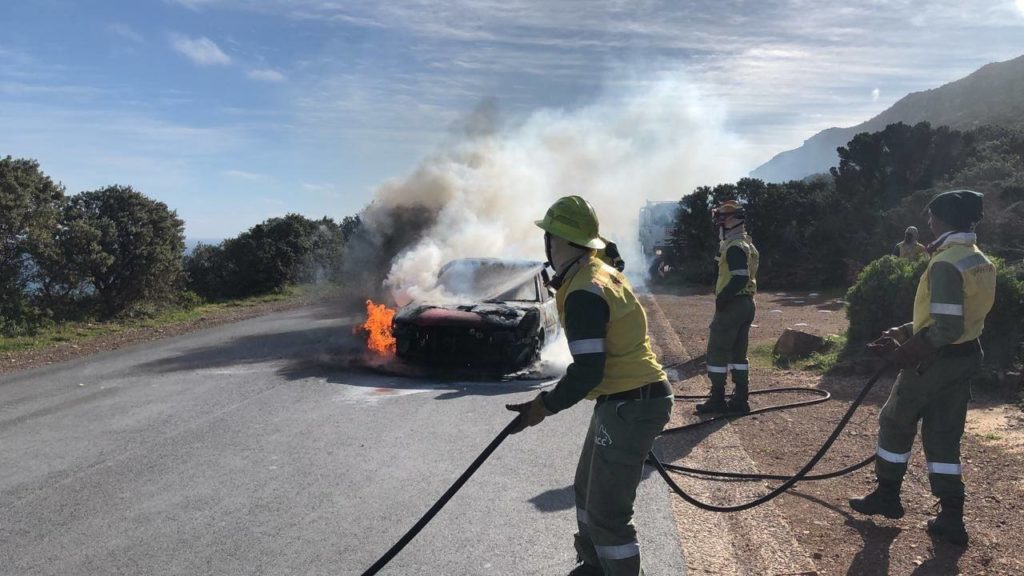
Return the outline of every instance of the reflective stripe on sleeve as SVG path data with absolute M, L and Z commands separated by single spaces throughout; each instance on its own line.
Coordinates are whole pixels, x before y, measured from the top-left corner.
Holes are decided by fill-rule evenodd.
M 603 338 L 594 338 L 592 339 L 586 339 L 571 341 L 568 343 L 571 354 L 574 355 L 601 353 L 605 352 L 605 344 L 606 340 Z
M 963 316 L 963 306 L 958 304 L 930 303 L 930 313 L 954 316 Z

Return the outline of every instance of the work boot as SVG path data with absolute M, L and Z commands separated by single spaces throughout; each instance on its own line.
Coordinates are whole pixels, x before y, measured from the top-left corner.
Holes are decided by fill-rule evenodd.
M 746 399 L 740 399 L 733 397 L 728 400 L 727 404 L 726 411 L 730 413 L 747 414 L 751 411 L 750 405 Z
M 900 500 L 900 484 L 889 481 L 879 480 L 877 488 L 866 496 L 849 500 L 849 504 L 852 509 L 862 514 L 869 515 L 880 515 L 892 519 L 898 519 L 904 517 L 905 511 Z
M 589 564 L 584 562 L 580 564 L 569 573 L 568 576 L 604 576 L 603 568 Z
M 720 413 L 727 412 L 728 406 L 724 397 L 724 385 L 720 386 L 713 384 L 711 390 L 710 399 L 703 403 L 696 404 L 695 409 L 698 414 Z
M 927 531 L 931 534 L 942 537 L 949 542 L 961 546 L 966 546 L 968 542 L 968 536 L 963 519 L 963 510 L 964 498 L 942 498 L 936 506 L 941 508 L 935 519 L 927 521 Z
M 745 383 L 735 383 L 735 389 L 733 394 L 727 403 L 727 412 L 734 413 L 746 414 L 750 412 L 750 406 L 748 402 L 748 385 Z

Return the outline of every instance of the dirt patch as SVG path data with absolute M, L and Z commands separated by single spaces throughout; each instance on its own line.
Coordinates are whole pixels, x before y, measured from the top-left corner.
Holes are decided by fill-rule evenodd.
M 1024 522 L 1019 512 L 1024 506 L 1024 482 L 1019 478 L 1024 459 L 1019 442 L 1024 418 L 1016 407 L 987 399 L 972 406 L 962 448 L 968 495 L 966 518 L 973 543 L 965 550 L 929 538 L 923 523 L 934 514 L 935 499 L 930 493 L 919 439 L 916 443 L 904 489 L 907 516 L 898 521 L 867 518 L 850 511 L 846 500 L 872 490 L 874 479 L 871 468 L 833 480 L 803 483 L 777 500 L 799 544 L 810 555 L 820 575 L 845 574 L 1024 574 L 1024 562 L 1017 553 Z M 865 375 L 828 375 L 772 367 L 768 358 L 752 356 L 752 388 L 803 386 L 829 390 L 835 400 L 810 407 L 749 417 L 728 424 L 762 473 L 790 474 L 802 467 L 826 438 L 867 379 Z M 839 333 L 847 326 L 842 304 L 833 297 L 794 292 L 759 294 L 757 316 L 751 334 L 752 347 L 772 344 L 785 328 L 797 328 L 821 335 Z M 875 451 L 878 411 L 887 397 L 895 374 L 883 377 L 816 471 L 825 473 L 862 460 Z M 713 295 L 695 291 L 679 291 L 654 295 L 689 355 L 703 354 L 713 307 Z M 681 393 L 706 393 L 707 380 L 699 375 L 680 382 Z M 680 403 L 672 423 L 693 421 L 692 406 Z M 791 398 L 759 396 L 752 400 L 753 406 L 786 402 Z M 692 509 L 687 505 L 676 510 L 680 522 L 686 522 Z M 753 483 L 765 493 L 774 482 Z M 665 364 L 684 359 L 664 358 Z

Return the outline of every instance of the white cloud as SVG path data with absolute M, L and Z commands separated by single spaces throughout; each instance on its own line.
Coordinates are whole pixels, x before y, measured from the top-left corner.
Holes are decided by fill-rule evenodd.
M 224 175 L 232 178 L 236 178 L 252 182 L 265 182 L 273 180 L 271 176 L 264 174 L 245 171 L 241 170 L 232 169 L 221 172 Z
M 252 80 L 275 83 L 280 83 L 286 81 L 286 76 L 282 73 L 274 69 L 265 68 L 263 69 L 254 69 L 247 72 L 247 76 Z
M 218 2 L 218 0 L 165 0 L 169 3 L 178 4 L 187 8 L 198 11 L 200 9 L 205 6 L 214 4 Z
M 199 66 L 222 65 L 227 65 L 231 63 L 231 58 L 220 49 L 216 43 L 205 37 L 193 39 L 179 34 L 172 34 L 170 40 L 173 48 Z
M 1022 14 L 1024 14 L 1024 0 L 1016 0 L 1016 4 L 1017 8 L 1021 11 Z
M 876 87 L 872 90 L 871 94 L 871 98 L 873 102 L 875 102 L 879 100 L 880 94 L 880 89 Z
M 140 43 L 144 42 L 143 36 L 130 26 L 122 23 L 111 23 L 106 27 L 106 31 L 109 33 L 136 43 Z

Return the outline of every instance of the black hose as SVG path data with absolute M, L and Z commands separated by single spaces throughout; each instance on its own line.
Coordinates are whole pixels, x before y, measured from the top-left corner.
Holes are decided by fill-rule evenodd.
M 744 504 L 728 506 L 722 506 L 704 503 L 689 495 L 671 478 L 666 467 L 653 452 L 649 452 L 648 458 L 675 493 L 685 501 L 701 509 L 716 512 L 735 512 L 750 509 L 776 498 L 797 483 L 806 479 L 810 471 L 828 451 L 846 426 L 856 410 L 863 402 L 867 395 L 888 368 L 887 364 L 876 372 L 863 388 L 821 448 L 801 470 L 791 477 L 779 477 L 770 479 L 786 479 L 783 483 L 765 495 Z M 700 471 L 696 471 L 703 474 L 748 479 L 755 479 L 762 475 Z M 853 471 L 867 465 L 873 457 L 854 466 L 824 476 L 832 477 Z M 729 417 L 725 416 L 669 430 L 667 432 L 675 432 Z M 783 409 L 780 407 L 769 407 L 752 413 Z M 827 400 L 826 397 L 809 403 Z
M 808 473 L 830 448 L 872 388 L 889 366 L 885 366 L 876 372 L 858 395 L 825 443 L 808 463 L 794 476 L 754 474 L 703 470 L 662 463 L 653 452 L 649 452 L 648 458 L 675 493 L 692 505 L 705 510 L 720 512 L 734 512 L 752 508 L 775 498 L 800 481 L 828 479 L 844 475 L 868 465 L 874 460 L 873 456 L 855 465 L 837 471 L 815 476 Z M 703 503 L 683 491 L 669 475 L 669 470 L 679 472 L 719 478 L 785 480 L 782 484 L 764 496 L 744 504 L 733 506 L 720 506 Z M 374 576 L 398 554 L 433 518 L 509 435 L 518 420 L 517 416 L 501 431 L 449 488 L 409 530 L 361 576 Z M 822 390 L 803 388 L 777 388 L 752 391 L 752 395 L 790 392 L 816 394 L 819 398 L 794 403 L 770 406 L 752 411 L 744 415 L 750 415 L 821 403 L 830 399 L 832 394 Z M 662 434 L 674 433 L 702 426 L 719 420 L 734 419 L 741 415 L 723 415 L 694 423 L 664 430 Z M 680 399 L 699 399 L 707 396 L 675 395 Z
M 518 415 L 501 431 L 452 485 L 416 523 L 412 528 L 368 569 L 361 576 L 371 576 L 377 573 L 413 539 L 433 518 L 447 503 L 484 462 L 508 436 L 520 417 Z

